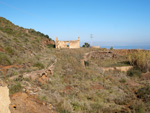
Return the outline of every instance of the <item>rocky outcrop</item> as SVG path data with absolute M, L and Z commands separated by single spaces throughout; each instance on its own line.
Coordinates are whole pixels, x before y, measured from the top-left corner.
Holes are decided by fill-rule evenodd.
M 9 92 L 9 88 L 8 90 L 7 86 L 3 87 L 0 87 L 0 113 L 10 113 L 9 106 L 9 105 L 11 102 L 10 103 Z
M 47 45 L 50 44 L 55 45 L 55 42 L 52 40 L 46 39 L 43 41 L 43 45 Z
M 52 65 L 45 69 L 35 71 L 28 73 L 23 74 L 23 78 L 29 78 L 33 80 L 37 80 L 42 84 L 44 84 L 48 82 L 49 81 L 49 77 L 47 77 L 51 75 L 52 76 L 53 75 L 53 71 L 55 66 L 56 61 L 57 63 L 57 58 Z

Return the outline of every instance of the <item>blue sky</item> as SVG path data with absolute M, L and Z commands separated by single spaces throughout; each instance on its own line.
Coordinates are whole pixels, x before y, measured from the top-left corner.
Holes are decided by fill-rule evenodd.
M 107 46 L 132 46 L 130 45 L 140 46 L 149 45 L 150 41 L 150 0 L 0 0 L 0 16 L 4 17 L 12 22 L 17 25 L 27 28 L 32 28 L 45 34 L 48 34 L 51 38 L 55 40 L 56 36 L 61 40 L 72 40 L 70 39 L 76 40 L 79 35 L 82 43 L 91 41 L 90 34 L 93 34 L 93 39 L 94 45 Z

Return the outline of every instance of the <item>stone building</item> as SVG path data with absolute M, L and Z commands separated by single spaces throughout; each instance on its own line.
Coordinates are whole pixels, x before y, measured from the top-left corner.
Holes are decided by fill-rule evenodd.
M 62 41 L 59 41 L 57 37 L 56 38 L 55 47 L 58 48 L 80 48 L 80 38 L 78 36 L 78 40 Z

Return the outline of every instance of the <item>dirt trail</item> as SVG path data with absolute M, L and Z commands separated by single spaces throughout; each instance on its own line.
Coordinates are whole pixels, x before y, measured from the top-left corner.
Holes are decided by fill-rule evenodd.
M 11 113 L 54 113 L 50 104 L 48 105 L 47 105 L 44 103 L 40 102 L 37 98 L 33 97 L 32 97 L 29 95 L 25 93 L 17 93 L 11 96 L 11 102 L 10 109 Z
M 11 112 L 12 113 L 57 113 L 52 110 L 54 109 L 53 106 L 51 104 L 45 103 L 40 101 L 37 96 L 38 95 L 38 91 L 41 90 L 39 87 L 33 86 L 29 83 L 30 84 L 26 85 L 25 84 L 29 82 L 25 81 L 27 82 L 22 85 L 22 86 L 25 92 L 22 92 L 16 93 L 10 96 L 11 100 L 11 104 L 9 108 L 10 108 Z M 57 64 L 57 59 L 56 59 L 53 64 L 52 64 L 48 67 L 45 69 L 35 71 L 28 73 L 24 73 L 23 76 L 25 78 L 31 78 L 32 80 L 37 79 L 35 80 L 40 80 L 39 82 L 47 83 L 46 80 L 48 80 L 49 77 L 47 76 L 51 76 L 53 75 L 53 71 L 55 67 L 56 62 Z M 12 80 L 20 76 L 13 76 L 15 77 L 11 77 L 10 80 Z M 44 78 L 45 77 L 47 78 Z

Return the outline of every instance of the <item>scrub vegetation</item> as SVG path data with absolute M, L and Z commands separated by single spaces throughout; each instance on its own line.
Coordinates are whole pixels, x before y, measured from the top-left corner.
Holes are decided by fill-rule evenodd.
M 127 50 L 122 53 L 121 50 L 117 50 L 113 49 L 109 50 L 102 48 L 97 49 L 84 47 L 79 49 L 56 49 L 52 47 L 54 47 L 53 40 L 49 38 L 49 36 L 31 29 L 27 29 L 17 26 L 13 24 L 9 21 L 1 17 L 0 18 L 0 69 L 1 67 L 0 75 L 0 79 L 7 83 L 10 90 L 10 95 L 11 95 L 17 92 L 22 92 L 37 96 L 39 100 L 47 105 L 51 104 L 54 111 L 61 113 L 150 113 L 150 77 L 145 79 L 143 75 L 146 71 L 147 76 L 150 69 L 150 55 L 149 51 L 137 50 Z M 52 65 L 53 66 L 51 74 L 42 73 L 42 75 L 34 75 L 35 71 L 36 72 L 45 70 Z M 114 68 L 116 67 L 125 67 L 127 66 L 133 66 L 133 68 L 127 71 L 121 71 Z M 31 78 L 25 78 L 24 75 L 31 73 Z M 116 70 L 103 70 L 106 68 L 112 68 Z M 44 79 L 46 79 L 46 82 L 40 82 Z M 33 78 L 37 76 L 37 79 L 33 79 Z M 53 46 L 48 45 L 52 44 Z

